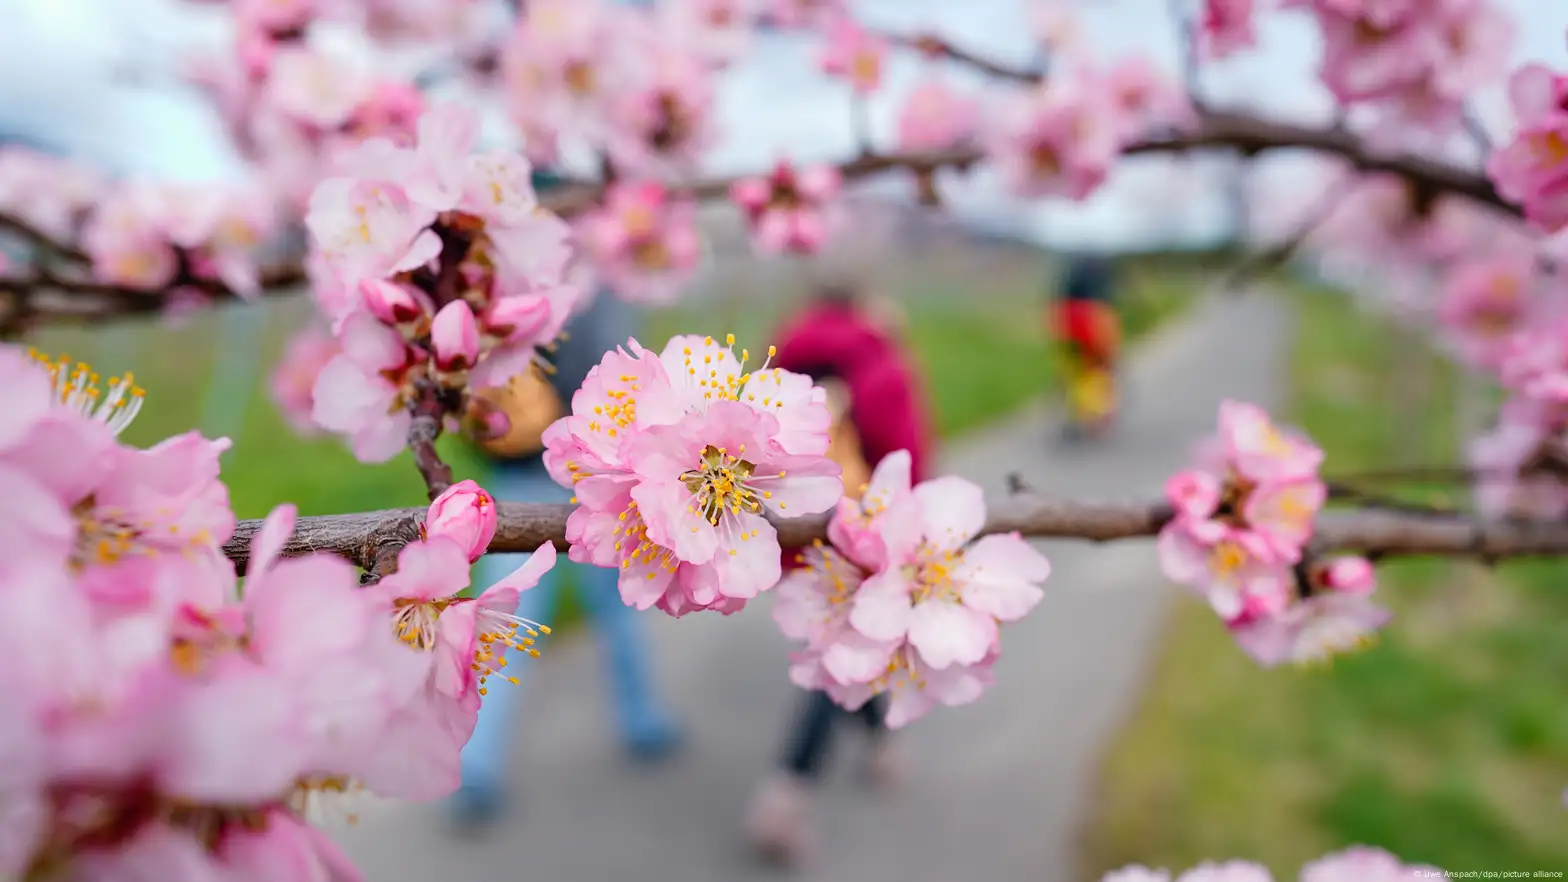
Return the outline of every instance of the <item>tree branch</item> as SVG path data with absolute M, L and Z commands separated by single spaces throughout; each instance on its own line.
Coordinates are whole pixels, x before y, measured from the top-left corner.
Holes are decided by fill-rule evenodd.
M 1128 155 L 1183 152 L 1201 149 L 1232 149 L 1248 156 L 1274 150 L 1303 149 L 1337 156 L 1363 172 L 1395 174 L 1428 191 L 1464 197 L 1511 216 L 1522 217 L 1520 209 L 1504 200 L 1484 174 L 1444 161 L 1406 154 L 1397 155 L 1374 153 L 1354 135 L 1340 128 L 1320 129 L 1270 121 L 1242 114 L 1206 110 L 1191 129 L 1168 137 L 1143 140 L 1129 145 L 1123 152 Z M 949 166 L 964 171 L 985 158 L 981 150 L 973 147 L 960 147 L 937 151 L 884 153 L 859 156 L 837 166 L 846 182 L 901 169 L 928 171 Z M 605 195 L 602 185 L 579 184 L 548 193 L 541 199 L 544 207 L 566 217 L 594 207 Z M 739 178 L 727 177 L 670 187 L 673 192 L 685 193 L 699 199 L 725 198 L 732 183 Z
M 1318 517 L 1312 545 L 1313 552 L 1356 552 L 1375 557 L 1402 555 L 1475 556 L 1484 559 L 1568 554 L 1568 524 L 1485 521 L 1461 515 L 1362 510 L 1325 512 Z M 1017 531 L 1031 537 L 1075 538 L 1099 542 L 1154 536 L 1173 516 L 1167 504 L 1094 503 L 1052 499 L 1027 492 L 991 502 L 983 534 Z M 363 568 L 372 569 L 385 561 L 390 546 L 414 538 L 425 510 L 412 508 L 352 514 L 300 518 L 283 552 L 287 556 L 322 551 L 338 554 Z M 565 547 L 565 524 L 573 505 L 500 502 L 498 530 L 489 548 L 490 553 L 528 552 L 548 541 Z M 783 547 L 800 547 L 826 537 L 827 515 L 774 521 Z M 224 550 L 242 575 L 248 562 L 250 543 L 262 521 L 242 520 Z

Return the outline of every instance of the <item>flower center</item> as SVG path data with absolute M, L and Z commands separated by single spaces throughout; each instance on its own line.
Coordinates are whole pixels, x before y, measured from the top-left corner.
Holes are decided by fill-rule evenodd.
M 1537 134 L 1529 137 L 1529 142 L 1538 164 L 1545 166 L 1558 166 L 1568 161 L 1568 141 L 1557 129 L 1541 134 Z
M 851 63 L 852 76 L 855 80 L 866 83 L 870 83 L 876 80 L 880 72 L 880 60 L 876 55 L 870 52 L 855 53 Z
M 355 803 L 367 795 L 365 787 L 357 781 L 342 775 L 316 775 L 300 777 L 284 799 L 284 803 L 297 817 L 319 824 L 340 819 L 351 825 L 356 825 L 361 817 Z
M 1055 176 L 1061 172 L 1061 164 L 1057 151 L 1053 145 L 1046 143 L 1041 143 L 1033 146 L 1030 152 L 1031 169 L 1035 175 L 1043 177 Z
M 98 506 L 94 497 L 90 496 L 72 507 L 78 523 L 76 546 L 70 560 L 72 567 L 79 570 L 91 565 L 111 565 L 126 557 L 141 554 L 151 555 L 157 552 L 142 540 L 146 531 L 143 526 L 133 523 L 121 509 Z
M 60 404 L 78 410 L 89 418 L 105 423 L 116 436 L 129 426 L 141 409 L 145 394 L 144 390 L 134 384 L 134 375 L 129 372 L 109 378 L 106 396 L 99 384 L 101 377 L 84 362 L 72 362 L 69 356 L 63 355 L 54 360 L 37 350 L 30 350 L 29 356 L 48 372 L 52 381 L 54 394 Z
M 912 581 L 914 585 L 911 597 L 916 604 L 930 601 L 961 602 L 962 597 L 961 586 L 954 578 L 954 571 L 964 558 L 962 550 L 937 551 L 929 546 L 923 546 L 913 567 Z
M 826 599 L 830 607 L 839 607 L 849 602 L 862 581 L 862 574 L 859 567 L 841 556 L 837 551 L 827 547 L 821 539 L 814 539 L 809 553 L 803 554 L 798 558 L 815 578 L 818 585 L 826 588 Z M 837 610 L 830 609 L 823 620 L 824 624 L 836 614 Z
M 687 141 L 692 133 L 693 127 L 691 115 L 673 93 L 663 91 L 655 101 L 657 121 L 650 136 L 650 143 L 655 149 L 663 151 L 679 147 Z
M 441 613 L 461 599 L 455 596 L 433 600 L 420 600 L 409 598 L 398 598 L 394 604 L 394 631 L 400 640 L 419 651 L 430 651 L 436 643 L 436 624 Z
M 749 485 L 756 467 L 753 463 L 730 454 L 724 449 L 708 445 L 702 451 L 697 468 L 683 473 L 680 479 L 695 498 L 696 507 L 710 524 L 717 525 L 726 508 L 732 515 L 738 515 L 743 511 L 753 514 L 762 514 L 761 495 Z M 744 454 L 744 444 L 738 452 Z
M 1210 553 L 1210 568 L 1217 575 L 1221 577 L 1229 576 L 1245 564 L 1248 558 L 1247 552 L 1235 543 L 1228 540 L 1223 540 L 1215 545 Z
M 632 254 L 634 263 L 645 270 L 656 271 L 669 269 L 673 262 L 670 254 L 663 242 L 657 239 L 647 239 L 633 246 Z
M 594 91 L 596 83 L 596 76 L 593 66 L 586 61 L 579 60 L 568 63 L 563 70 L 563 78 L 568 90 L 579 96 L 588 96 Z

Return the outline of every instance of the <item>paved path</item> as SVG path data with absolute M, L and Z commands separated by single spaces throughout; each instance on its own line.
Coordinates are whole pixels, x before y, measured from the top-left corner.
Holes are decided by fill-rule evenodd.
M 785 676 L 786 643 L 762 607 L 731 618 L 696 616 L 678 621 L 652 617 L 662 677 L 690 728 L 689 750 L 669 765 L 653 769 L 630 768 L 614 746 L 597 656 L 590 641 L 563 642 L 545 655 L 515 752 L 515 783 L 526 800 L 520 816 L 482 840 L 454 839 L 433 806 L 385 807 L 340 837 L 373 882 L 731 882 L 780 877 L 780 872 L 753 865 L 736 835 L 740 818 L 757 778 L 771 768 L 796 695 Z M 1043 545 L 1057 566 L 1045 600 L 1029 619 L 1008 629 L 996 687 L 974 706 L 935 712 L 906 731 L 912 771 L 905 789 L 889 797 L 865 792 L 853 773 L 864 739 L 846 727 L 821 803 L 824 855 L 803 879 L 844 882 L 1072 882 L 1074 841 L 1091 792 L 1098 752 L 1135 700 L 1165 606 L 1177 595 L 1162 585 L 1148 542 L 1097 547 L 1050 541 Z M 1275 301 L 1220 298 L 1146 343 L 1129 366 L 1130 400 L 1122 434 L 1103 447 L 1061 450 L 1044 407 L 1030 410 L 950 450 L 945 465 L 999 494 L 1014 469 L 1040 490 L 1091 498 L 1149 498 L 1184 460 L 1192 441 L 1212 429 L 1216 402 L 1226 395 L 1266 403 L 1280 384 L 1288 313 Z

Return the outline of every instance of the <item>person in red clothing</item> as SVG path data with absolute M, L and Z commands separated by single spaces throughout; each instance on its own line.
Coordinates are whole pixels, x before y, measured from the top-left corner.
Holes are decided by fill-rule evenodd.
M 1066 274 L 1053 301 L 1051 331 L 1057 342 L 1070 419 L 1065 425 L 1069 439 L 1081 433 L 1100 434 L 1109 427 L 1117 411 L 1115 373 L 1121 346 L 1121 326 L 1113 300 L 1115 282 L 1113 265 L 1103 257 L 1081 256 L 1069 260 Z
M 844 467 L 846 495 L 855 498 L 877 462 L 901 448 L 910 452 L 913 481 L 924 479 L 931 435 L 921 383 L 899 340 L 897 312 L 888 302 L 859 297 L 841 286 L 826 289 L 783 331 L 773 365 L 809 375 L 827 390 L 834 421 L 828 455 Z M 852 715 L 838 707 L 821 691 L 802 695 L 795 723 L 786 744 L 780 770 L 761 784 L 746 818 L 746 833 L 760 853 L 779 862 L 794 863 L 811 849 L 814 834 L 809 817 L 811 785 L 821 776 L 836 722 L 853 716 L 873 738 L 870 771 L 873 782 L 887 787 L 896 781 L 900 764 L 884 723 L 885 696 L 877 696 Z M 797 567 L 798 552 L 786 549 L 784 567 Z

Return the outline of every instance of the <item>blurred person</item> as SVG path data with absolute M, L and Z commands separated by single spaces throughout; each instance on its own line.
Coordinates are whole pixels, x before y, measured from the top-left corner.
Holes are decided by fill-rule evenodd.
M 1116 279 L 1112 262 L 1102 257 L 1078 256 L 1071 259 L 1052 299 L 1050 331 L 1055 343 L 1067 401 L 1068 419 L 1064 427 L 1069 439 L 1086 434 L 1093 436 L 1103 434 L 1114 420 L 1119 405 L 1116 373 L 1121 346 L 1121 323 L 1114 301 Z
M 833 418 L 828 455 L 842 466 L 846 497 L 858 499 L 876 462 L 902 448 L 911 454 L 913 481 L 925 479 L 931 434 L 922 387 L 902 344 L 903 316 L 896 304 L 884 298 L 859 296 L 845 288 L 836 286 L 825 289 L 783 332 L 773 365 L 811 376 L 828 392 L 828 405 Z M 868 775 L 873 786 L 896 786 L 902 775 L 902 756 L 885 725 L 886 697 L 878 695 L 854 713 L 840 708 L 822 691 L 802 693 L 783 750 L 779 769 L 759 785 L 745 819 L 745 834 L 761 855 L 788 864 L 804 859 L 815 846 L 815 833 L 810 816 L 813 788 L 822 775 L 836 725 L 852 718 L 872 739 Z M 799 565 L 797 551 L 786 549 L 784 566 L 792 569 Z
M 508 415 L 511 425 L 506 435 L 480 445 L 491 461 L 491 472 L 479 482 L 499 500 L 568 503 L 572 492 L 554 482 L 543 465 L 542 433 L 557 418 L 566 413 L 572 395 L 605 352 L 623 344 L 635 331 L 636 310 L 607 292 L 598 293 L 589 307 L 569 322 L 563 340 L 553 355 L 553 374 L 535 367 L 489 397 Z M 564 554 L 534 588 L 522 594 L 517 616 L 549 623 L 564 577 L 570 577 L 600 642 L 622 746 L 635 761 L 658 761 L 679 748 L 681 736 L 653 683 L 654 664 L 639 612 L 624 603 L 618 589 L 618 570 L 568 562 Z M 507 807 L 507 761 L 515 735 L 523 730 L 522 683 L 493 686 L 484 700 L 474 733 L 461 754 L 462 785 L 451 801 L 454 820 L 461 829 L 480 829 L 498 819 Z M 474 582 L 479 586 L 491 585 L 516 569 L 527 555 L 497 554 L 480 557 Z M 534 664 L 515 664 L 506 669 L 521 680 L 530 675 Z M 544 191 L 557 179 L 545 174 L 535 174 L 535 187 Z

